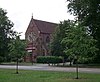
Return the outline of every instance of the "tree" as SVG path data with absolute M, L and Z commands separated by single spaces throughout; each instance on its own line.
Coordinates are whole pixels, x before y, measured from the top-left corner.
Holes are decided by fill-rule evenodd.
M 80 23 L 75 23 L 74 26 L 71 27 L 68 33 L 67 31 L 66 34 L 67 35 L 62 41 L 62 43 L 64 43 L 66 47 L 64 51 L 66 54 L 69 54 L 69 56 L 75 55 L 77 61 L 76 62 L 77 67 L 76 65 L 77 69 L 76 67 L 77 77 L 76 77 L 78 80 L 78 61 L 79 57 L 89 57 L 90 55 L 89 55 L 91 52 L 91 56 L 93 54 L 95 54 L 95 52 L 97 49 L 95 45 L 96 39 L 95 41 L 91 35 L 90 37 L 90 32 L 89 32 L 87 27 L 82 26 L 82 24 Z
M 16 64 L 16 72 L 18 75 L 18 62 L 20 58 L 24 58 L 22 57 L 24 56 L 26 51 L 25 50 L 26 46 L 25 41 L 24 43 L 21 39 L 20 41 L 20 35 L 18 34 L 17 33 L 15 39 L 12 40 L 12 43 L 9 44 L 10 49 L 9 47 L 10 51 L 10 55 L 14 57 L 15 58 L 17 63 Z
M 12 37 L 14 35 L 14 31 L 12 30 L 13 24 L 8 18 L 7 15 L 6 17 L 7 12 L 1 8 L 0 9 L 0 57 L 4 58 L 2 59 L 5 60 L 5 57 L 6 59 L 9 52 L 9 48 L 8 45 L 10 42 L 11 35 Z
M 51 52 L 53 56 L 60 56 L 64 57 L 64 59 L 68 58 L 67 57 L 67 56 L 63 51 L 65 47 L 65 45 L 63 44 L 61 44 L 62 39 L 66 37 L 66 33 L 65 35 L 66 31 L 68 31 L 68 28 L 69 30 L 71 23 L 72 25 L 72 21 L 68 20 L 67 21 L 61 22 L 60 23 L 56 29 L 54 35 L 53 33 L 53 38 L 51 42 Z M 64 60 L 64 61 L 65 61 L 65 60 Z
M 89 28 L 89 32 L 90 30 L 92 37 L 93 35 L 93 38 L 97 40 L 97 46 L 99 50 L 98 51 L 96 56 L 96 60 L 97 62 L 97 59 L 100 64 L 99 58 L 100 60 L 100 21 L 99 23 L 100 19 L 100 0 L 66 0 L 69 1 L 68 8 L 70 13 L 77 17 L 79 21 L 81 21 L 84 26 L 88 26 Z

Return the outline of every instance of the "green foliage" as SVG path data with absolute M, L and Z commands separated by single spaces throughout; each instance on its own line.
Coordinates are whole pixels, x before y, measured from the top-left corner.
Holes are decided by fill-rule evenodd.
M 93 63 L 93 58 L 91 57 L 85 58 L 87 57 L 80 57 L 78 61 L 79 64 L 89 64 Z
M 54 64 L 58 63 L 62 63 L 62 57 L 52 56 L 38 56 L 37 59 L 37 63 L 45 63 L 50 64 L 50 63 Z
M 70 13 L 74 15 L 78 18 L 79 22 L 80 20 L 84 26 L 88 26 L 89 28 L 89 32 L 90 30 L 92 37 L 93 35 L 93 38 L 97 40 L 97 43 L 96 44 L 99 50 L 98 51 L 95 57 L 97 58 L 95 60 L 99 62 L 100 64 L 99 58 L 100 60 L 100 21 L 99 23 L 100 19 L 100 0 L 66 0 L 69 1 L 68 8 Z
M 81 26 L 83 25 L 79 22 L 77 22 L 74 24 L 75 25 L 71 27 L 68 33 L 66 33 L 67 37 L 66 37 L 62 40 L 62 44 L 63 42 L 66 46 L 65 50 L 63 51 L 67 54 L 69 54 L 69 57 L 73 55 L 75 55 L 76 62 L 75 60 L 76 66 L 76 76 L 77 74 L 76 78 L 78 79 L 79 78 L 78 69 L 78 62 L 81 56 L 82 57 L 89 57 L 89 54 L 92 54 L 94 56 L 96 50 L 97 52 L 97 49 L 95 45 L 96 41 L 96 39 L 95 41 L 88 30 L 88 27 Z
M 20 60 L 19 59 L 23 58 L 23 57 L 25 54 L 25 50 L 26 46 L 24 41 L 23 43 L 20 39 L 20 33 L 16 33 L 16 37 L 11 41 L 13 42 L 9 44 L 10 56 L 14 58 L 13 59 L 11 59 L 15 61 L 16 59 L 16 74 L 18 74 L 18 63 Z
M 26 45 L 25 41 L 20 40 L 20 38 L 19 34 L 15 36 L 17 37 L 10 42 L 13 42 L 9 44 L 10 55 L 12 58 L 12 60 L 16 60 L 16 58 L 21 58 L 25 55 L 26 51 L 25 52 Z
M 9 52 L 9 48 L 8 45 L 10 42 L 11 35 L 12 37 L 14 35 L 14 31 L 12 30 L 13 24 L 8 18 L 7 15 L 6 17 L 7 12 L 1 8 L 0 9 L 0 56 L 5 57 L 7 56 Z
M 98 50 L 95 45 L 96 41 L 96 39 L 95 41 L 91 35 L 90 37 L 90 31 L 89 33 L 88 28 L 83 26 L 79 23 L 79 25 L 76 24 L 78 23 L 74 24 L 75 25 L 71 27 L 73 28 L 70 28 L 69 32 L 66 33 L 67 37 L 65 37 L 62 41 L 63 45 L 64 43 L 66 47 L 64 51 L 67 55 L 68 53 L 70 57 L 71 56 L 73 55 L 76 56 L 77 55 L 79 57 L 94 57 L 95 55 L 95 51 L 97 51 Z
M 67 20 L 68 21 L 60 22 L 60 23 L 56 29 L 54 34 L 53 35 L 53 40 L 51 42 L 51 51 L 53 56 L 61 56 L 65 58 L 67 58 L 67 55 L 62 51 L 65 49 L 65 45 L 63 44 L 61 44 L 62 39 L 66 37 L 66 33 L 69 29 L 73 23 L 73 21 Z
M 1 55 L 0 58 L 0 63 L 2 63 L 4 59 Z

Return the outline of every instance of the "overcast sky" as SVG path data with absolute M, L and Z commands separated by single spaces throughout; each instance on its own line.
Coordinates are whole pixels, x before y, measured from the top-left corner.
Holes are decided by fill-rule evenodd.
M 31 19 L 32 15 L 33 12 L 33 18 L 40 20 L 47 21 L 51 22 L 58 23 L 61 21 L 69 19 L 74 19 L 74 17 L 73 16 L 69 16 L 71 15 L 66 11 L 68 11 L 67 9 L 67 5 L 66 1 L 68 0 L 0 0 L 0 7 L 6 10 L 7 10 L 8 14 L 7 15 L 12 22 L 14 23 L 14 30 L 18 31 L 19 32 L 23 32 L 21 38 L 24 38 L 25 32 Z

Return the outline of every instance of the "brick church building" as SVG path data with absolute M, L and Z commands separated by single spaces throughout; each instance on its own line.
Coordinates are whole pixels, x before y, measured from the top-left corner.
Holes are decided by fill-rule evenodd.
M 50 50 L 48 46 L 50 46 L 48 44 L 50 43 L 51 37 L 52 34 L 57 26 L 57 24 L 53 23 L 40 20 L 34 19 L 33 16 L 32 17 L 29 24 L 27 29 L 25 33 L 25 38 L 27 42 L 27 49 L 26 47 L 27 52 L 31 53 L 32 59 L 32 61 L 36 61 L 36 57 L 39 56 L 45 56 L 50 55 Z M 26 55 L 25 61 L 30 61 L 30 59 L 29 54 L 27 57 Z

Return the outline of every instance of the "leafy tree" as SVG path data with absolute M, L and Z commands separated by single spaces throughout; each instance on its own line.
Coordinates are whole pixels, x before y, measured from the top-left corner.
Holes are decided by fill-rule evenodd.
M 99 62 L 100 56 L 100 21 L 99 23 L 100 19 L 100 0 L 66 0 L 69 1 L 68 8 L 70 13 L 77 17 L 79 21 L 81 21 L 84 26 L 88 26 L 89 28 L 89 32 L 90 30 L 92 37 L 93 35 L 93 38 L 97 40 L 97 46 L 99 49 L 99 50 L 96 57 L 96 62 L 98 60 L 99 63 L 100 61 Z
M 51 49 L 52 55 L 56 56 L 60 56 L 64 57 L 65 60 L 67 56 L 63 51 L 65 47 L 65 45 L 63 44 L 61 44 L 62 39 L 66 37 L 66 33 L 65 35 L 66 31 L 68 31 L 69 28 L 72 22 L 73 21 L 68 20 L 67 21 L 61 22 L 60 23 L 56 29 L 54 35 L 53 33 L 53 38 L 51 42 Z
M 11 35 L 12 37 L 14 35 L 14 31 L 12 30 L 13 24 L 8 18 L 7 15 L 6 17 L 7 12 L 1 8 L 0 9 L 0 55 L 3 59 L 3 61 L 5 57 L 6 59 L 9 52 L 9 48 L 8 45 L 10 42 Z
M 82 26 L 80 22 L 78 26 L 77 24 L 79 23 L 75 23 L 74 27 L 73 25 L 72 28 L 69 29 L 69 32 L 66 32 L 66 36 L 67 35 L 62 41 L 62 43 L 64 43 L 66 47 L 64 51 L 67 55 L 68 53 L 70 57 L 71 56 L 75 55 L 77 62 L 76 60 L 77 70 L 76 68 L 77 72 L 77 80 L 78 78 L 78 59 L 81 57 L 89 57 L 90 55 L 89 56 L 90 52 L 92 57 L 92 54 L 95 54 L 95 52 L 97 49 L 95 46 L 96 39 L 95 41 L 91 35 L 90 37 L 90 32 L 89 32 L 87 27 Z
M 21 39 L 20 41 L 20 37 L 19 34 L 15 36 L 17 37 L 11 41 L 13 42 L 9 44 L 10 49 L 9 47 L 10 51 L 10 57 L 11 55 L 14 59 L 15 57 L 16 63 L 17 61 L 16 66 L 16 72 L 18 75 L 18 63 L 19 59 L 23 58 L 23 56 L 24 56 L 26 51 L 25 50 L 26 46 L 25 41 L 24 43 Z

